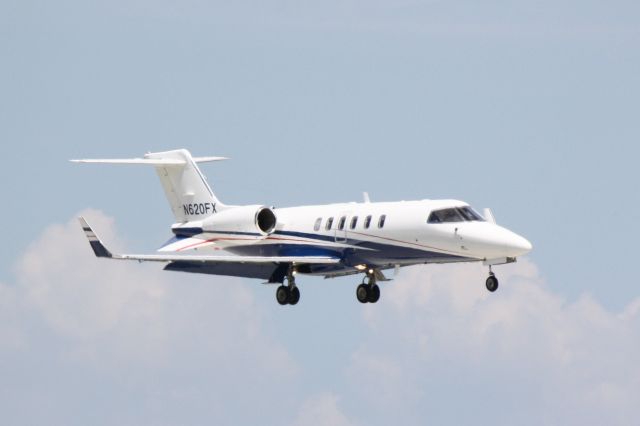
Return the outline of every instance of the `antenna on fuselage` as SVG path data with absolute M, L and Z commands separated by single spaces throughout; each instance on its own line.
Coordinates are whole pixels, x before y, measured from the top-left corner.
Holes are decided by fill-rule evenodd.
M 366 192 L 363 192 L 363 195 L 364 203 L 369 203 L 371 202 L 370 199 L 368 192 L 364 191 Z
M 496 224 L 496 221 L 494 216 L 490 208 L 485 208 L 483 212 L 484 218 L 486 221 L 491 223 Z

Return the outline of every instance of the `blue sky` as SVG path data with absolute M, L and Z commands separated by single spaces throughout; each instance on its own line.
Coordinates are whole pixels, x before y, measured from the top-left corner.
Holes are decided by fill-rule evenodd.
M 6 150 L 0 176 L 5 184 L 5 242 L 0 253 L 0 285 L 4 319 L 0 334 L 3 375 L 13 377 L 1 386 L 3 410 L 17 422 L 46 419 L 83 423 L 237 423 L 302 424 L 310 418 L 345 424 L 368 424 L 398 418 L 412 424 L 430 416 L 440 423 L 509 422 L 518 414 L 522 423 L 559 423 L 607 420 L 623 424 L 637 414 L 640 372 L 634 362 L 639 334 L 636 250 L 640 213 L 637 191 L 640 90 L 640 7 L 635 1 L 527 2 L 414 1 L 236 2 L 168 1 L 52 2 L 0 1 L 0 137 Z M 355 280 L 303 280 L 301 302 L 295 310 L 276 307 L 272 288 L 244 280 L 164 274 L 149 266 L 95 263 L 72 219 L 87 207 L 104 237 L 129 250 L 150 251 L 166 240 L 172 218 L 153 171 L 141 168 L 79 167 L 66 161 L 78 157 L 127 157 L 180 146 L 198 155 L 224 155 L 233 160 L 203 167 L 218 196 L 227 203 L 261 203 L 280 206 L 359 200 L 364 190 L 375 200 L 455 198 L 493 209 L 498 222 L 532 240 L 535 250 L 518 265 L 501 268 L 501 290 L 489 299 L 481 292 L 486 271 L 472 267 L 411 268 L 382 290 L 381 304 L 363 308 L 354 299 Z M 499 413 L 484 405 L 486 388 L 505 404 Z M 282 418 L 276 407 L 289 397 L 291 410 Z M 42 412 L 27 409 L 46 402 L 51 406 Z M 461 403 L 478 417 L 458 411 Z M 407 291 L 423 296 L 407 301 Z

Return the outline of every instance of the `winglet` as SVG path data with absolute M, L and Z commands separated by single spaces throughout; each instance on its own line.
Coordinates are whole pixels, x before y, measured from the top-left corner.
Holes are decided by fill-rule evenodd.
M 92 229 L 84 218 L 85 217 L 79 217 L 79 220 L 85 234 L 93 250 L 96 257 L 111 258 L 113 257 L 112 253 L 106 248 L 96 235 Z

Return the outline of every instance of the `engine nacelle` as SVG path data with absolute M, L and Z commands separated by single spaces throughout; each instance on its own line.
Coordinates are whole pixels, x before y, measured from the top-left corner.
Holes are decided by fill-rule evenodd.
M 235 232 L 258 233 L 263 236 L 267 236 L 275 230 L 277 219 L 273 210 L 265 206 L 253 205 L 255 206 L 241 206 L 228 208 L 209 217 L 202 222 L 202 230 L 205 232 Z

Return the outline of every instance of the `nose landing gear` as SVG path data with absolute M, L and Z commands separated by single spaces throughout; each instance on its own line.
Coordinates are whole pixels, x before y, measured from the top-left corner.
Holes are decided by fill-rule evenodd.
M 499 286 L 499 282 L 497 278 L 493 272 L 492 273 L 491 266 L 489 268 L 489 277 L 487 278 L 485 283 L 486 285 L 487 290 L 491 292 L 495 292 L 498 288 Z

